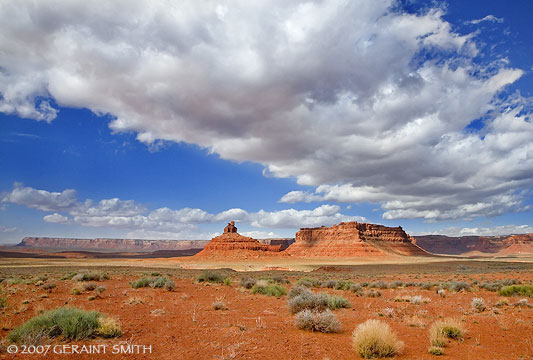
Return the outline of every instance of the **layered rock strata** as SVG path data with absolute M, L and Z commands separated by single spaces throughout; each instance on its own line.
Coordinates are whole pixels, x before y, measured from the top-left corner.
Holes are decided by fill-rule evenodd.
M 166 250 L 178 250 L 201 249 L 208 243 L 208 240 L 156 240 L 124 239 L 101 238 L 89 239 L 65 238 L 36 237 L 25 237 L 16 247 L 33 248 L 51 250 L 79 250 L 120 251 L 144 251 L 148 252 Z
M 409 235 L 405 233 L 401 227 L 388 227 L 381 225 L 353 222 L 335 224 L 330 227 L 303 228 L 296 233 L 295 242 L 286 251 L 291 255 L 297 256 L 320 257 L 353 257 L 384 256 L 392 254 L 399 255 L 427 255 L 427 253 L 414 244 L 412 239 Z

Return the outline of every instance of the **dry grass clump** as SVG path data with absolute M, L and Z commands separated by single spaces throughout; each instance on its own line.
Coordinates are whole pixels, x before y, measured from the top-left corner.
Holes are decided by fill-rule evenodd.
M 423 327 L 427 324 L 426 323 L 421 317 L 417 315 L 412 315 L 414 316 L 406 316 L 404 320 L 405 320 L 407 324 L 411 327 Z
M 363 358 L 367 359 L 387 357 L 391 357 L 401 353 L 403 349 L 404 343 L 398 340 L 397 337 L 388 324 L 380 320 L 370 319 L 363 323 L 358 325 L 353 334 L 353 345 L 358 354 Z
M 444 354 L 443 349 L 441 347 L 435 346 L 431 346 L 428 350 L 429 354 L 439 356 Z
M 438 320 L 433 323 L 429 331 L 430 337 L 430 342 L 432 346 L 442 347 L 446 346 L 448 338 L 449 339 L 459 340 L 463 338 L 465 332 L 464 328 L 462 324 L 459 320 L 452 318 L 448 318 L 443 320 Z
M 226 310 L 228 309 L 223 299 L 217 298 L 217 300 L 216 301 L 212 303 L 212 306 L 213 310 Z
M 315 311 L 306 309 L 296 314 L 295 319 L 295 323 L 296 327 L 303 330 L 323 332 L 324 333 L 338 333 L 341 329 L 340 323 L 334 314 L 328 309 L 324 311 Z
M 98 335 L 104 338 L 111 338 L 120 336 L 122 333 L 120 325 L 118 321 L 110 317 L 99 317 L 98 320 L 99 327 L 98 328 Z
M 10 332 L 7 338 L 9 342 L 30 345 L 37 345 L 49 339 L 60 337 L 70 340 L 82 340 L 96 336 L 111 337 L 119 336 L 121 334 L 120 327 L 115 320 L 109 320 L 101 314 L 95 311 L 87 311 L 75 308 L 59 308 L 44 313 L 31 319 Z

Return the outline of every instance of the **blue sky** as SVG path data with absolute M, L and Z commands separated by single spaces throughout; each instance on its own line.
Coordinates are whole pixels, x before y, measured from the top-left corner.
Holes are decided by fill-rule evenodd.
M 183 2 L 171 6 L 158 1 L 67 2 L 59 0 L 33 4 L 29 1 L 7 1 L 0 12 L 0 243 L 16 243 L 24 236 L 117 237 L 160 239 L 207 239 L 220 232 L 227 221 L 237 220 L 240 232 L 256 237 L 292 237 L 299 227 L 327 225 L 352 220 L 402 226 L 412 234 L 440 233 L 493 235 L 532 232 L 533 125 L 531 119 L 533 80 L 533 46 L 528 16 L 533 8 L 529 0 L 518 0 L 507 4 L 500 1 L 377 1 L 273 2 L 267 5 L 251 2 Z

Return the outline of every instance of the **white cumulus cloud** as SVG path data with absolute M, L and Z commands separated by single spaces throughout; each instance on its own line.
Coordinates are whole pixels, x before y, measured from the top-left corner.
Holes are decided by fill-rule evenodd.
M 58 223 L 65 224 L 69 223 L 70 219 L 66 216 L 62 215 L 58 213 L 54 213 L 54 214 L 44 216 L 43 219 L 44 221 L 52 223 Z
M 317 193 L 289 193 L 281 199 L 286 202 L 328 200 L 342 202 L 370 202 L 383 204 L 383 218 L 417 217 L 436 220 L 498 214 L 523 209 L 523 190 L 531 188 L 533 176 L 533 123 L 529 120 L 531 99 L 502 95 L 504 90 L 523 75 L 523 70 L 508 67 L 506 60 L 483 66 L 474 34 L 456 34 L 438 7 L 416 15 L 396 10 L 394 0 L 268 1 L 180 1 L 172 4 L 162 0 L 48 1 L 13 0 L 3 2 L 0 12 L 0 111 L 50 122 L 57 114 L 49 98 L 61 106 L 87 108 L 99 115 L 110 114 L 112 131 L 136 131 L 138 140 L 150 144 L 163 140 L 196 144 L 220 155 L 225 160 L 260 162 L 272 176 L 297 178 L 298 183 L 316 187 Z M 100 222 L 124 225 L 146 221 L 127 214 L 121 219 L 92 216 Z M 464 130 L 478 118 L 484 123 L 480 130 Z M 473 22 L 501 20 L 491 15 Z M 40 207 L 59 212 L 45 200 Z
M 262 210 L 255 212 L 248 212 L 242 209 L 234 208 L 213 214 L 201 209 L 193 208 L 172 209 L 164 207 L 149 211 L 143 206 L 131 200 L 122 200 L 115 198 L 102 200 L 93 205 L 91 198 L 81 202 L 75 196 L 71 199 L 73 205 L 64 210 L 69 216 L 56 212 L 44 216 L 43 220 L 50 223 L 67 224 L 77 224 L 87 227 L 114 229 L 121 229 L 127 231 L 126 236 L 138 238 L 181 239 L 197 239 L 212 234 L 200 229 L 199 225 L 222 223 L 233 220 L 242 223 L 249 224 L 253 227 L 266 228 L 291 229 L 296 230 L 301 227 L 328 226 L 343 221 L 365 221 L 364 217 L 343 215 L 338 205 L 323 205 L 310 210 L 287 209 L 269 212 Z M 50 206 L 42 206 L 43 202 L 40 196 L 26 197 L 19 204 L 44 211 L 50 211 Z M 32 194 L 38 194 L 46 198 L 57 196 L 66 192 L 56 193 L 24 187 L 22 192 Z M 21 184 L 15 184 L 13 190 L 5 194 L 4 198 L 6 203 L 18 201 L 19 197 L 11 195 L 21 192 Z M 263 230 L 246 232 L 263 237 L 275 237 L 275 233 Z
M 533 226 L 529 225 L 502 225 L 504 226 L 486 227 L 451 227 L 429 233 L 436 235 L 459 236 L 500 236 L 514 234 L 520 234 L 533 233 Z M 419 234 L 422 235 L 427 235 L 425 234 Z

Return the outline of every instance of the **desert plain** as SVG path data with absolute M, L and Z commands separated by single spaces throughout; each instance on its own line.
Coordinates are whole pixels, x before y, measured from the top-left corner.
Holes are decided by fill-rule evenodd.
M 195 257 L 148 259 L 3 259 L 0 265 L 1 295 L 5 300 L 0 313 L 0 334 L 3 340 L 11 330 L 38 314 L 60 307 L 73 307 L 100 312 L 117 320 L 121 328 L 121 335 L 112 339 L 98 338 L 64 341 L 56 337 L 50 344 L 108 345 L 107 354 L 47 354 L 47 358 L 108 359 L 361 359 L 353 347 L 352 333 L 358 325 L 372 318 L 386 322 L 404 345 L 397 359 L 432 359 L 436 356 L 429 354 L 431 325 L 436 321 L 447 318 L 457 319 L 464 327 L 464 336 L 460 340 L 447 339 L 441 357 L 452 359 L 527 359 L 533 357 L 533 311 L 530 298 L 523 296 L 502 296 L 497 291 L 505 284 L 515 283 L 530 284 L 533 280 L 532 256 L 514 256 L 485 259 L 468 259 L 457 257 L 429 256 L 373 259 L 357 258 L 334 259 L 328 258 L 269 258 L 214 260 Z M 313 292 L 339 296 L 347 300 L 349 307 L 333 310 L 342 328 L 336 333 L 300 330 L 295 325 L 295 315 L 289 312 L 288 295 L 270 296 L 252 292 L 248 284 L 262 280 L 289 289 L 302 283 Z M 131 287 L 135 282 L 142 278 L 167 277 L 175 284 L 171 290 L 154 287 Z M 147 353 L 130 348 L 133 353 L 111 354 L 111 346 L 116 344 L 152 346 Z M 7 354 L 5 339 L 0 356 L 4 359 L 45 358 L 43 355 Z M 74 276 L 85 273 L 103 277 L 99 280 L 81 281 Z M 481 311 L 473 307 L 473 298 L 483 299 L 484 307 Z M 105 289 L 97 294 L 91 287 L 90 283 Z

